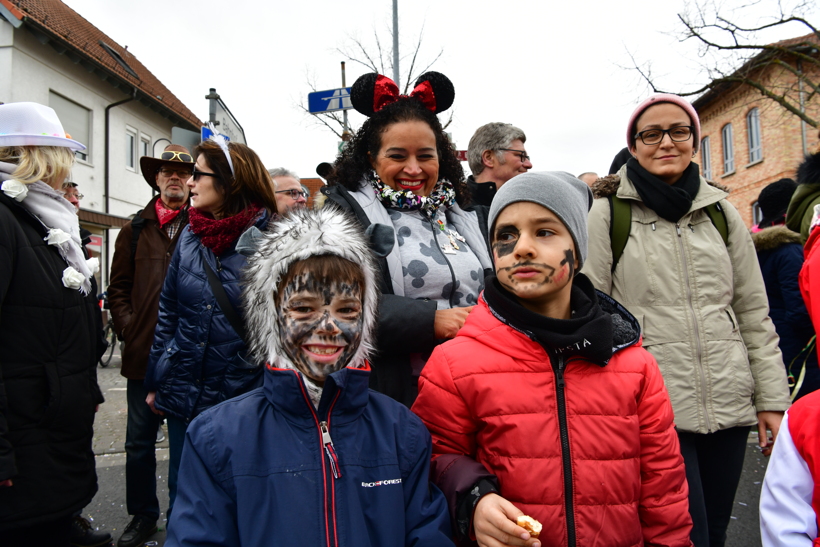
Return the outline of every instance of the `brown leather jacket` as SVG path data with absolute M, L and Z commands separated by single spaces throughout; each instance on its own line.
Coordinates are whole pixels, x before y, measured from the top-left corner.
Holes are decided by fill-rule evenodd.
M 155 208 L 157 196 L 146 205 L 140 216 L 146 220 L 139 237 L 134 261 L 132 263 L 132 223 L 125 224 L 117 237 L 111 270 L 111 280 L 108 290 L 109 305 L 117 334 L 125 341 L 122 357 L 121 375 L 129 379 L 144 380 L 149 352 L 152 345 L 157 321 L 160 292 L 178 239 L 188 222 L 187 208 L 180 214 L 185 215 L 182 226 L 172 240 L 160 229 Z

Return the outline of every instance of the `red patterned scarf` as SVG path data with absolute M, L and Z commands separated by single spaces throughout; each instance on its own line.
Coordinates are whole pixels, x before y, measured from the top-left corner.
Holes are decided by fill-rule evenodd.
M 256 218 L 262 208 L 258 205 L 252 205 L 248 208 L 233 216 L 217 220 L 203 214 L 195 208 L 191 208 L 189 214 L 189 223 L 192 230 L 199 237 L 204 245 L 209 248 L 219 257 L 249 226 Z
M 187 205 L 185 205 L 175 210 L 168 207 L 162 202 L 162 199 L 158 199 L 155 203 L 155 209 L 160 227 L 162 228 L 169 223 L 172 222 Z

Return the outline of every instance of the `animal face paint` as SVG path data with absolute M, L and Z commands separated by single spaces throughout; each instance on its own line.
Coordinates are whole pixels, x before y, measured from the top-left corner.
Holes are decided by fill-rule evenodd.
M 323 284 L 308 272 L 294 277 L 282 291 L 280 301 L 281 310 L 279 322 L 280 339 L 284 350 L 296 368 L 319 385 L 323 385 L 326 377 L 347 365 L 361 343 L 363 324 L 362 301 L 362 288 L 357 282 Z
M 515 295 L 525 308 L 550 317 L 565 318 L 569 317 L 569 298 L 573 277 L 577 264 L 573 250 L 574 244 L 570 232 L 559 218 L 551 211 L 538 204 L 527 202 L 516 202 L 503 209 L 497 218 L 492 238 L 492 244 L 497 278 L 503 287 Z

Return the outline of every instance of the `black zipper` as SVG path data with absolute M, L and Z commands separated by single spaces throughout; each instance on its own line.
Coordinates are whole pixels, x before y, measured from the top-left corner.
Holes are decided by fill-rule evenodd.
M 556 390 L 562 457 L 564 484 L 565 510 L 566 514 L 568 547 L 575 547 L 576 539 L 575 518 L 573 504 L 573 493 L 572 470 L 567 420 L 565 388 L 564 369 L 564 361 L 563 356 L 559 354 L 557 367 L 551 358 L 551 362 L 556 378 Z
M 441 255 L 444 259 L 446 264 L 447 264 L 451 274 L 451 291 L 448 299 L 451 308 L 457 307 L 456 306 L 453 301 L 456 290 L 456 277 L 452 266 L 446 255 L 443 251 L 437 237 L 439 235 L 436 233 L 437 227 L 430 216 L 425 215 L 427 214 L 421 213 L 428 221 L 431 226 L 435 245 Z

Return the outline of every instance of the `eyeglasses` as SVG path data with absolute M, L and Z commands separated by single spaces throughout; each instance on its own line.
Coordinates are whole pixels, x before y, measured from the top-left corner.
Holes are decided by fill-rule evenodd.
M 672 142 L 684 142 L 690 139 L 692 135 L 693 126 L 679 126 L 668 129 L 652 129 L 641 131 L 634 136 L 640 139 L 644 145 L 655 145 L 661 143 L 665 134 L 668 134 Z
M 68 194 L 66 191 L 59 191 L 67 200 L 69 197 L 74 197 L 78 200 L 82 200 L 84 197 L 84 195 L 78 192 L 70 196 Z
M 524 163 L 530 160 L 530 156 L 526 154 L 526 151 L 513 149 L 502 149 L 504 148 L 498 150 L 503 151 L 509 151 L 515 153 L 519 158 L 522 163 Z
M 193 157 L 189 154 L 184 152 L 172 151 L 165 151 L 161 154 L 160 159 L 166 161 L 174 161 L 176 157 L 180 161 L 188 163 L 193 163 Z
M 161 174 L 167 177 L 172 177 L 175 173 L 180 178 L 186 180 L 192 176 L 192 171 L 188 169 L 179 169 L 161 168 L 160 171 Z
M 192 174 L 193 178 L 194 181 L 198 181 L 201 176 L 210 176 L 215 178 L 219 178 L 219 176 L 214 173 L 205 172 L 194 169 Z
M 307 200 L 308 196 L 308 193 L 303 191 L 294 189 L 288 190 L 275 191 L 276 194 L 288 194 L 292 199 L 297 200 L 301 197 Z

